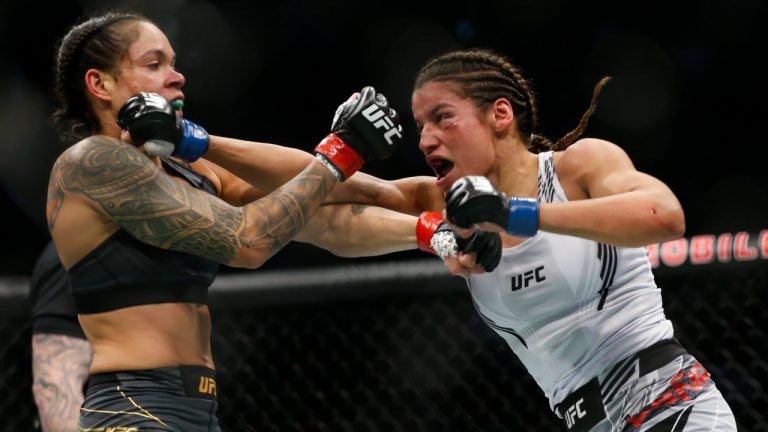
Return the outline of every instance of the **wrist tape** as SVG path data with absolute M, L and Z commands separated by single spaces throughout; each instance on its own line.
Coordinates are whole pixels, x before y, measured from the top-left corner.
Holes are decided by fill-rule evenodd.
M 450 255 L 455 256 L 458 252 L 458 248 L 456 238 L 452 230 L 445 225 L 441 214 L 436 212 L 423 212 L 419 217 L 416 228 L 417 246 L 423 251 L 435 254 L 442 258 Z
M 200 158 L 208 149 L 209 141 L 209 136 L 206 130 L 202 127 L 185 119 L 182 119 L 183 132 L 181 141 L 173 154 L 189 162 L 193 162 Z
M 535 236 L 538 230 L 539 208 L 538 200 L 534 198 L 521 198 L 513 197 L 509 199 L 509 212 L 506 230 L 511 235 L 519 237 L 530 237 Z
M 322 158 L 318 158 L 326 164 L 337 177 L 338 181 L 343 181 L 359 170 L 364 165 L 364 159 L 356 150 L 349 146 L 333 132 L 324 138 L 317 146 L 315 150 L 317 154 L 322 156 Z M 329 166 L 330 163 L 333 167 Z

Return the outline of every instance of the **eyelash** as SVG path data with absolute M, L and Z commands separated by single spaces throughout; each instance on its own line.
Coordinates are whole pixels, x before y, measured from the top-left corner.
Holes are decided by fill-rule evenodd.
M 435 116 L 435 123 L 438 123 L 450 117 L 447 113 L 442 113 Z M 420 134 L 423 128 L 423 125 L 417 124 L 417 129 Z

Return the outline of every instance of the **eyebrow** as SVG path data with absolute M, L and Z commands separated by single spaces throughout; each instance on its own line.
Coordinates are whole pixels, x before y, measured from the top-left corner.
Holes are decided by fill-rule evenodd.
M 449 106 L 453 106 L 449 103 L 445 102 L 439 102 L 438 104 L 429 111 L 429 116 L 435 116 L 439 110 L 444 109 L 442 108 Z
M 432 108 L 428 113 L 427 117 L 430 118 L 436 116 L 438 111 L 445 107 L 448 107 L 453 105 L 447 102 L 440 102 Z M 415 117 L 414 116 L 414 121 L 417 125 L 419 123 Z
M 154 55 L 156 55 L 162 59 L 164 59 L 168 57 L 162 49 L 157 48 L 155 49 L 151 49 L 143 53 L 137 57 L 135 61 Z M 170 59 L 171 64 L 175 64 L 176 57 L 175 52 Z

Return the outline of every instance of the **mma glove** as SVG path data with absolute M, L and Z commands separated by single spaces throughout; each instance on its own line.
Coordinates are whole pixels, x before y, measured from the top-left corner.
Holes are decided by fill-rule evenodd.
M 416 228 L 417 245 L 421 250 L 435 254 L 444 259 L 447 256 L 456 256 L 459 252 L 476 254 L 476 263 L 482 267 L 486 272 L 492 272 L 500 262 L 502 250 L 500 237 L 498 233 L 479 230 L 475 230 L 469 238 L 464 238 L 457 236 L 439 213 L 433 212 L 424 212 L 419 217 Z
M 144 144 L 149 154 L 157 156 L 168 156 L 172 155 L 191 162 L 195 161 L 207 151 L 209 143 L 209 136 L 205 129 L 198 125 L 183 118 L 162 95 L 154 93 L 141 92 L 127 100 L 123 105 L 118 113 L 117 120 L 118 125 L 129 132 L 133 141 L 139 145 Z
M 534 198 L 520 198 L 516 197 L 508 198 L 502 193 L 496 190 L 487 178 L 480 176 L 466 176 L 456 180 L 446 195 L 446 215 L 449 221 L 460 228 L 468 228 L 476 224 L 487 222 L 495 224 L 502 228 L 511 235 L 521 237 L 530 237 L 535 236 L 538 230 L 539 206 L 538 200 Z
M 316 158 L 323 162 L 336 176 L 339 181 L 343 181 L 361 168 L 365 162 L 375 159 L 386 159 L 392 154 L 403 138 L 399 116 L 395 110 L 389 107 L 387 99 L 370 86 L 366 86 L 360 93 L 359 97 L 345 102 L 338 107 L 333 120 L 330 134 L 325 137 L 315 149 Z

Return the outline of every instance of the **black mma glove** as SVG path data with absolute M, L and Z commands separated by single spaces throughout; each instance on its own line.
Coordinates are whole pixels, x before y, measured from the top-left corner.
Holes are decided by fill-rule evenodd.
M 150 154 L 160 156 L 167 156 L 174 155 L 191 162 L 195 161 L 207 151 L 209 139 L 208 133 L 200 126 L 183 118 L 163 96 L 155 93 L 141 92 L 127 100 L 123 105 L 118 113 L 117 120 L 118 125 L 129 132 L 133 141 L 139 145 L 143 144 Z
M 493 271 L 498 265 L 501 259 L 502 251 L 501 239 L 498 233 L 476 229 L 469 238 L 456 237 L 458 248 L 462 253 L 476 253 L 476 258 L 475 262 L 483 268 L 487 272 Z
M 397 112 L 389 106 L 386 98 L 371 86 L 363 88 L 358 98 L 344 103 L 338 107 L 333 120 L 330 134 L 315 148 L 316 155 L 335 175 L 342 182 L 362 167 L 365 162 L 374 159 L 385 159 L 389 157 L 402 140 L 402 128 Z
M 537 233 L 539 208 L 538 200 L 533 198 L 508 198 L 502 193 L 496 190 L 487 178 L 480 176 L 466 176 L 459 179 L 452 185 L 445 198 L 446 206 L 446 214 L 449 221 L 455 225 L 464 228 L 468 228 L 476 224 L 487 222 L 495 224 L 504 229 L 511 235 L 522 237 L 531 237 Z

